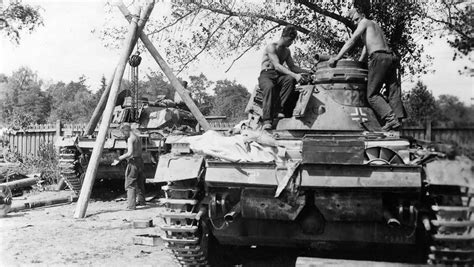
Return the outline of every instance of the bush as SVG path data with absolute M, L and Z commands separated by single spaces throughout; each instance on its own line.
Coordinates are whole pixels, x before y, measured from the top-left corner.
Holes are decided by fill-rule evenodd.
M 60 179 L 60 173 L 58 155 L 53 144 L 51 142 L 46 144 L 42 144 L 39 146 L 38 155 L 36 156 L 29 155 L 20 159 L 21 165 L 21 171 L 27 174 L 36 173 L 40 173 L 43 180 L 50 184 L 57 183 Z

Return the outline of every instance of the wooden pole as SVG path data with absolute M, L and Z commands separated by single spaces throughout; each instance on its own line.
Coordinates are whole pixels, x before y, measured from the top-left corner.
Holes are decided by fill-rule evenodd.
M 120 85 L 129 57 L 132 52 L 137 40 L 138 27 L 143 28 L 154 6 L 154 0 L 149 0 L 143 9 L 138 9 L 136 14 L 140 14 L 140 19 L 136 16 L 131 16 L 131 22 L 128 28 L 128 33 L 126 37 L 125 47 L 122 53 L 118 64 L 116 70 L 106 106 L 103 115 L 98 134 L 90 159 L 86 172 L 77 205 L 74 214 L 74 218 L 84 218 L 87 209 L 88 203 L 97 171 L 99 161 L 103 148 L 108 130 L 112 117 Z
M 186 91 L 173 72 L 166 62 L 159 53 L 158 51 L 148 37 L 144 32 L 140 30 L 139 32 L 139 36 L 141 40 L 152 56 L 160 67 L 164 73 L 168 78 L 170 80 L 171 84 L 188 107 L 201 126 L 205 131 L 206 131 L 212 128 L 204 116 L 196 105 L 192 99 L 186 92 Z M 130 20 L 130 13 L 127 8 L 123 3 L 119 3 L 118 7 L 126 19 Z
M 104 91 L 102 94 L 100 99 L 92 115 L 90 120 L 87 125 L 84 131 L 84 135 L 92 135 L 94 132 L 100 118 L 105 108 L 109 94 L 115 74 L 116 70 L 115 68 Z
M 25 178 L 23 179 L 17 180 L 0 184 L 0 186 L 6 186 L 13 190 L 30 186 L 35 185 L 38 181 L 40 179 L 36 178 Z

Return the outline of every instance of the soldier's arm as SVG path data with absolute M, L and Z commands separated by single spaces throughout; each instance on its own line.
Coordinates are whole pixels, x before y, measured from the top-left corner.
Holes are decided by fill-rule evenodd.
M 360 56 L 359 61 L 366 61 L 367 55 L 367 49 L 365 45 L 364 46 Z
M 133 143 L 135 142 L 135 137 L 132 135 L 128 138 L 127 143 L 127 152 L 119 157 L 119 160 L 122 160 L 130 158 L 134 153 L 134 147 Z
M 276 53 L 276 49 L 273 45 L 269 45 L 266 47 L 266 51 L 273 65 L 278 72 L 289 75 L 296 79 L 298 82 L 301 78 L 301 75 L 294 72 L 287 68 L 281 64 L 280 63 L 278 57 Z
M 367 26 L 367 20 L 363 20 L 358 24 L 357 28 L 354 32 L 350 39 L 346 42 L 338 54 L 334 59 L 336 60 L 340 60 L 344 55 L 356 42 L 358 38 L 360 38 L 365 31 Z
M 298 73 L 312 73 L 310 72 L 312 71 L 301 68 L 300 67 L 295 65 L 294 61 L 290 53 L 286 61 L 287 64 L 289 69 L 293 72 Z

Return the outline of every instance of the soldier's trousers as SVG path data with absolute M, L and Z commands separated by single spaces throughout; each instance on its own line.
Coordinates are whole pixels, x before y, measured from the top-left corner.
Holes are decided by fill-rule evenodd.
M 376 51 L 369 56 L 367 94 L 368 102 L 372 108 L 380 118 L 384 119 L 389 115 L 393 113 L 395 117 L 400 119 L 406 117 L 406 113 L 401 98 L 401 91 L 400 82 L 397 76 L 397 69 L 399 65 L 399 59 L 392 53 L 382 52 Z M 381 91 L 383 84 L 386 84 L 388 103 L 382 95 L 380 91 Z
M 277 113 L 282 112 L 287 117 L 291 116 L 294 108 L 298 100 L 298 94 L 295 90 L 296 80 L 289 75 L 284 75 L 279 73 L 275 70 L 262 70 L 258 79 L 260 88 L 263 92 L 263 112 L 262 117 L 263 121 L 272 121 Z
M 145 179 L 143 171 L 144 165 L 142 158 L 138 157 L 128 159 L 127 165 L 125 173 L 125 189 L 127 192 L 127 198 L 128 208 L 134 209 L 135 205 L 135 192 L 138 197 L 138 203 L 145 203 Z

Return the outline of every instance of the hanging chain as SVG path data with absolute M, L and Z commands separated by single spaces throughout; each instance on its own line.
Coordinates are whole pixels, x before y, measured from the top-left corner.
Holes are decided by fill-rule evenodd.
M 138 42 L 137 44 L 137 48 L 135 54 L 130 57 L 129 62 L 129 63 L 131 67 L 131 87 L 132 107 L 131 120 L 137 122 L 138 122 L 139 118 L 138 103 L 139 79 L 138 81 L 139 74 L 139 70 L 138 66 L 140 65 L 142 59 L 138 50 Z

